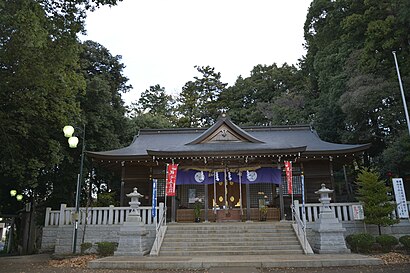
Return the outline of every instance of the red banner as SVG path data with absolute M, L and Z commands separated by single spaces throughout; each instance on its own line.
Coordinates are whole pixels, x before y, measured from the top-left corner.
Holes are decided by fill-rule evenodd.
M 292 180 L 292 162 L 290 161 L 285 161 L 285 166 L 286 174 L 287 184 L 288 194 L 292 194 L 293 193 Z
M 167 164 L 166 183 L 166 196 L 175 196 L 176 194 L 175 188 L 176 184 L 176 180 L 178 167 L 178 164 Z

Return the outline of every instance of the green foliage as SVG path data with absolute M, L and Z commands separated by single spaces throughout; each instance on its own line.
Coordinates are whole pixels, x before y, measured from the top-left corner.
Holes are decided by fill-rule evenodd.
M 410 138 L 407 130 L 403 130 L 392 142 L 388 143 L 387 148 L 383 152 L 381 158 L 381 164 L 383 167 L 383 172 L 386 173 L 390 171 L 399 177 L 404 177 L 410 174 L 410 169 L 407 167 L 410 166 Z
M 96 242 L 97 248 L 97 254 L 100 256 L 111 256 L 113 255 L 115 250 L 117 249 L 118 243 L 112 242 L 98 242 L 97 244 Z
M 364 168 L 359 172 L 356 182 L 358 186 L 358 200 L 363 203 L 365 218 L 365 223 L 370 224 L 374 224 L 379 226 L 379 234 L 380 232 L 380 226 L 387 226 L 399 222 L 395 219 L 392 219 L 391 214 L 397 205 L 392 203 L 391 192 L 392 192 L 391 188 L 386 186 L 385 181 L 380 180 L 380 174 L 374 171 Z
M 380 244 L 381 247 L 383 252 L 390 252 L 399 242 L 397 238 L 391 235 L 380 235 L 376 237 L 376 243 Z
M 162 116 L 170 119 L 173 115 L 173 107 L 174 101 L 173 97 L 165 93 L 165 88 L 158 84 L 154 86 L 150 86 L 149 90 L 145 90 L 145 91 L 141 93 L 141 96 L 137 103 L 134 106 L 137 113 L 147 113 L 151 114 L 155 116 Z
M 403 81 L 405 86 L 409 83 L 410 45 L 408 41 L 409 17 L 404 14 L 410 14 L 410 6 L 409 1 L 394 0 L 390 1 L 328 1 L 316 0 L 311 3 L 304 26 L 307 54 L 301 62 L 301 68 L 308 81 L 306 92 L 312 96 L 306 98 L 314 109 L 312 115 L 315 127 L 322 138 L 329 141 L 339 142 L 362 143 L 369 142 L 373 144 L 369 154 L 373 157 L 380 155 L 387 144 L 405 128 L 405 122 L 395 68 L 392 50 L 397 51 Z
M 200 201 L 196 201 L 194 204 L 194 215 L 195 219 L 197 219 L 201 217 L 201 213 L 202 203 Z
M 346 237 L 346 241 L 350 247 L 351 250 L 357 253 L 368 253 L 371 249 L 373 246 L 375 242 L 375 238 L 371 235 L 367 233 L 359 233 L 357 234 L 353 234 L 349 235 Z
M 81 244 L 81 254 L 83 254 L 92 247 L 92 243 L 88 242 L 85 242 Z
M 208 66 L 194 66 L 201 75 L 198 77 L 194 77 L 194 81 L 190 81 L 185 84 L 178 99 L 177 113 L 181 118 L 177 121 L 179 127 L 188 127 L 209 126 L 213 124 L 220 114 L 221 107 L 224 106 L 219 103 L 219 98 L 221 93 L 225 88 L 227 84 L 222 82 L 221 81 L 221 74 L 215 71 L 215 68 Z
M 117 206 L 119 202 L 118 203 L 118 199 L 114 192 L 102 192 L 104 193 L 99 193 L 97 196 L 97 200 L 93 203 L 93 207 L 107 207 L 111 205 Z
M 16 203 L 7 192 L 12 188 L 25 193 L 25 198 L 32 199 L 41 210 L 45 200 L 52 203 L 63 202 L 67 199 L 74 200 L 73 196 L 79 165 L 73 166 L 73 162 L 79 162 L 79 152 L 70 151 L 66 146 L 66 140 L 62 135 L 61 129 L 64 125 L 76 123 L 85 123 L 83 99 L 88 84 L 80 63 L 80 55 L 83 49 L 76 36 L 84 30 L 85 11 L 104 4 L 115 5 L 117 0 L 88 0 L 54 1 L 26 0 L 17 1 L 5 0 L 0 3 L 0 102 L 0 122 L 2 126 L 0 141 L 5 144 L 4 149 L 0 149 L 0 179 L 2 183 L 0 194 L 0 212 L 13 215 L 25 202 Z M 117 143 L 112 139 L 108 141 L 111 145 Z M 61 191 L 61 195 L 57 197 L 57 191 Z M 100 132 L 101 136 L 107 134 Z M 62 166 L 66 162 L 67 166 Z
M 263 65 L 256 65 L 251 72 L 251 76 L 247 78 L 238 77 L 235 85 L 229 87 L 222 92 L 220 96 L 220 104 L 227 108 L 230 116 L 234 122 L 244 125 L 267 125 L 272 124 L 276 125 L 285 124 L 299 124 L 309 122 L 309 112 L 310 106 L 304 92 L 306 80 L 302 73 L 296 67 L 283 64 L 280 68 L 275 64 L 269 66 Z
M 410 251 L 410 235 L 406 235 L 402 236 L 399 238 L 399 242 L 402 244 L 407 251 Z

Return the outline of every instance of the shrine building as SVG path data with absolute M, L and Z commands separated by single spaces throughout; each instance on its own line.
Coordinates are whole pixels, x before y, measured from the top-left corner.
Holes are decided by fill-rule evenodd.
M 314 192 L 324 184 L 331 188 L 335 189 L 334 166 L 343 166 L 362 156 L 371 144 L 360 144 L 356 145 L 331 143 L 321 140 L 315 130 L 305 125 L 240 127 L 233 123 L 227 115 L 222 115 L 211 128 L 188 128 L 142 129 L 129 146 L 115 150 L 98 152 L 86 152 L 96 165 L 118 172 L 121 176 L 121 187 L 120 202 L 121 206 L 127 206 L 128 201 L 125 195 L 135 187 L 144 195 L 141 206 L 150 206 L 152 201 L 152 181 L 156 178 L 158 202 L 165 202 L 166 164 L 178 164 L 176 187 L 176 196 L 166 198 L 167 214 L 170 221 L 189 222 L 194 221 L 194 207 L 200 205 L 202 221 L 225 221 L 260 220 L 261 208 L 267 207 L 267 220 L 278 220 L 291 218 L 290 204 L 294 198 L 301 200 L 303 190 L 306 203 L 317 202 L 317 196 Z M 292 161 L 292 191 L 288 190 L 284 165 L 285 161 Z M 339 197 L 335 195 L 331 197 L 336 202 Z

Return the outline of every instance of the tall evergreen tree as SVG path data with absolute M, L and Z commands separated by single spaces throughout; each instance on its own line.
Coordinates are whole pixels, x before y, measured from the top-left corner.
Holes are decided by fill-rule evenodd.
M 363 203 L 365 218 L 365 223 L 378 225 L 379 235 L 381 234 L 381 226 L 387 226 L 398 222 L 397 220 L 392 218 L 391 215 L 396 206 L 396 205 L 391 202 L 392 198 L 391 196 L 392 192 L 391 188 L 386 186 L 386 182 L 381 180 L 379 173 L 365 168 L 360 171 L 357 178 L 358 191 L 357 192 L 359 201 Z
M 179 98 L 177 100 L 179 104 L 177 111 L 180 118 L 179 122 L 179 126 L 185 127 L 204 126 L 212 125 L 218 117 L 220 113 L 220 108 L 224 106 L 219 104 L 219 96 L 228 84 L 221 82 L 221 73 L 214 70 L 216 69 L 209 66 L 194 66 L 201 75 L 194 77 L 194 81 L 187 82 L 183 88 Z

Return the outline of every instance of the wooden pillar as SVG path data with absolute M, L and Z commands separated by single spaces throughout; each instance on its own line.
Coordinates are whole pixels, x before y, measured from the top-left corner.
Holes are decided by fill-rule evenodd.
M 282 182 L 280 186 L 279 184 L 279 193 L 280 209 L 280 220 L 285 220 L 284 206 L 283 191 L 283 184 Z
M 204 214 L 205 212 L 204 218 L 205 222 L 208 222 L 208 201 L 209 203 L 208 198 L 208 185 L 206 184 L 204 184 L 204 190 L 205 194 L 204 199 Z
M 171 201 L 171 222 L 176 222 L 176 196 L 172 196 Z
M 121 179 L 120 196 L 120 206 L 122 207 L 124 206 L 125 192 L 124 188 L 125 184 L 125 180 L 124 182 L 125 176 L 125 161 L 122 161 L 121 164 Z
M 333 159 L 330 155 L 329 159 L 329 163 L 330 179 L 331 185 L 333 192 L 333 202 L 337 202 L 336 197 L 335 181 L 334 179 L 333 162 L 332 163 Z
M 278 185 L 279 189 L 279 193 L 280 211 L 280 220 L 285 220 L 284 204 L 283 193 L 283 186 L 282 175 L 282 171 L 281 166 L 279 161 L 278 163 L 278 168 L 281 172 L 280 179 L 281 179 L 281 183 L 282 184 Z
M 246 220 L 249 221 L 250 221 L 250 188 L 249 184 L 246 184 Z

